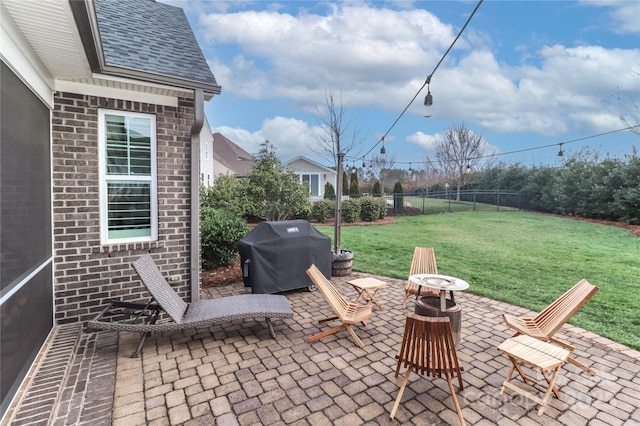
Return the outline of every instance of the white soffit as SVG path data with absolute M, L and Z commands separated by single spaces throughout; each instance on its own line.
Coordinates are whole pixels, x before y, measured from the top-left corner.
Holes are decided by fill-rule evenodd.
M 92 75 L 69 3 L 62 0 L 1 0 L 18 28 L 54 79 L 62 79 L 62 80 L 88 77 Z

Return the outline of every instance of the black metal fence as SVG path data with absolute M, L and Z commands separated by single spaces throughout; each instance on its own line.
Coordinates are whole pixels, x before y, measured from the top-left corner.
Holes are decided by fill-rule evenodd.
M 524 194 L 520 191 L 486 190 L 475 189 L 477 190 L 461 190 L 458 197 L 458 192 L 454 190 L 425 193 L 388 194 L 384 196 L 388 207 L 393 209 L 394 214 L 432 214 L 463 211 L 518 210 L 523 209 Z

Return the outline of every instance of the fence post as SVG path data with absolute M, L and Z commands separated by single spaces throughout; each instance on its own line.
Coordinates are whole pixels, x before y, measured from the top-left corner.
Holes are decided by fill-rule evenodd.
M 497 193 L 497 211 L 499 211 L 500 199 L 500 190 L 498 190 Z
M 473 200 L 473 211 L 476 211 L 476 195 L 477 191 L 478 190 L 474 189 Z

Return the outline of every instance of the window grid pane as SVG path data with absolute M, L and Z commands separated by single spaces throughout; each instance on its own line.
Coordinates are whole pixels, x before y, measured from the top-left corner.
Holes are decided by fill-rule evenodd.
M 151 153 L 150 120 L 146 118 L 130 117 L 114 115 L 105 115 L 106 131 L 106 153 L 107 175 L 136 175 L 151 176 Z
M 130 181 L 124 182 L 112 181 L 107 183 L 108 197 L 108 232 L 110 238 L 120 238 L 142 236 L 151 236 L 151 186 L 149 182 L 140 182 Z

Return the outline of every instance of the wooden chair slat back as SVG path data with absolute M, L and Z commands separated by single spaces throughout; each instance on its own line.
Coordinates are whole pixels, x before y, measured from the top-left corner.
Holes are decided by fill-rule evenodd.
M 415 247 L 412 262 L 410 269 L 409 275 L 422 274 L 438 274 L 434 249 L 432 248 Z
M 542 333 L 547 336 L 553 335 L 600 289 L 590 284 L 587 280 L 583 279 L 566 292 L 534 317 L 534 321 Z
M 350 303 L 346 301 L 342 295 L 313 263 L 310 268 L 306 272 L 307 274 L 327 301 L 336 315 L 343 319 L 349 315 L 349 307 Z
M 449 377 L 459 376 L 461 371 L 451 330 L 450 322 L 448 317 L 426 317 L 409 313 L 407 317 L 402 344 L 398 356 L 398 367 L 401 363 L 414 370 L 417 374 L 439 377 L 443 374 Z

